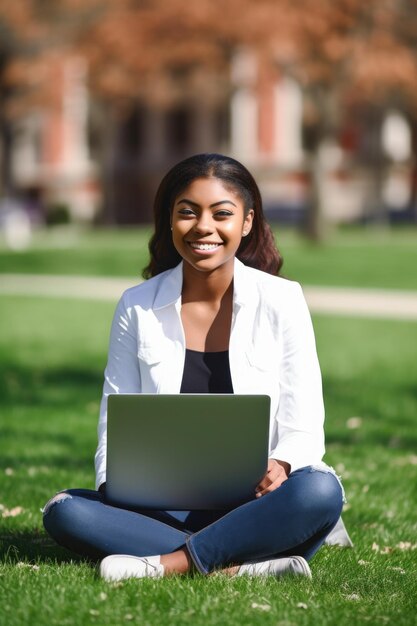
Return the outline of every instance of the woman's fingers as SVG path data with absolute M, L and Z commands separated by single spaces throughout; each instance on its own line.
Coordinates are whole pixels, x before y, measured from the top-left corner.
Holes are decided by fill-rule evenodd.
M 264 495 L 273 491 L 282 485 L 282 483 L 286 481 L 287 477 L 283 471 L 283 475 L 281 476 L 274 482 L 267 487 L 257 491 L 256 493 L 256 497 L 258 498 Z
M 260 497 L 265 494 L 275 490 L 277 488 L 287 479 L 287 475 L 283 467 L 274 459 L 270 459 L 268 463 L 268 468 L 266 473 L 264 477 L 257 487 L 256 490 L 256 497 Z
M 273 459 L 269 459 L 267 471 L 265 475 L 258 485 L 258 489 L 262 489 L 267 487 L 276 481 L 279 475 L 282 469 L 278 463 Z

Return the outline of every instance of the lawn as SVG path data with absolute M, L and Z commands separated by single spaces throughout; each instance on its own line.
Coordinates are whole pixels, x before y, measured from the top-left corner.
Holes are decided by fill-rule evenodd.
M 221 576 L 134 581 L 110 586 L 98 578 L 94 566 L 57 547 L 43 532 L 40 509 L 55 491 L 68 487 L 92 487 L 97 415 L 112 307 L 110 303 L 22 297 L 2 297 L 0 335 L 0 521 L 0 624 L 5 626 L 96 625 L 138 624 L 151 626 L 170 625 L 354 626 L 358 624 L 410 626 L 417 623 L 415 607 L 417 571 L 417 525 L 416 518 L 417 490 L 417 371 L 415 365 L 417 323 L 315 316 L 314 321 L 323 373 L 327 412 L 327 459 L 343 477 L 348 497 L 344 518 L 355 545 L 355 550 L 325 547 L 312 560 L 313 579 L 228 580 Z M 132 274 L 129 262 L 137 251 L 137 233 L 128 233 L 126 245 L 109 246 L 107 256 L 118 262 L 116 274 Z M 73 256 L 74 273 L 105 273 L 89 245 Z M 412 288 L 416 273 L 410 270 L 400 286 Z M 21 271 L 42 271 L 42 266 L 20 266 Z M 44 271 L 60 268 L 57 250 L 57 261 Z M 103 240 L 97 250 L 104 257 Z M 38 260 L 46 253 L 40 249 Z M 90 263 L 83 254 L 91 254 Z
M 1 297 L 0 302 L 0 521 L 0 625 L 117 624 L 269 625 L 282 626 L 304 625 L 415 624 L 417 506 L 417 375 L 415 365 L 417 323 L 315 316 L 314 320 L 323 375 L 327 412 L 327 459 L 343 477 L 349 501 L 343 514 L 356 549 L 323 548 L 312 562 L 313 580 L 227 580 L 222 577 L 132 581 L 111 587 L 98 578 L 94 567 L 55 545 L 43 532 L 40 509 L 49 497 L 64 487 L 92 487 L 97 414 L 113 303 L 21 297 Z M 357 231 L 340 232 L 320 248 L 307 243 L 288 230 L 276 234 L 285 259 L 285 274 L 306 284 L 417 289 L 417 230 Z M 15 254 L 0 246 L 0 272 L 14 272 L 124 276 L 138 276 L 146 261 L 149 228 L 122 231 L 106 230 L 98 231 L 54 230 L 37 234 L 32 249 Z
M 417 289 L 417 228 L 389 230 L 350 229 L 336 232 L 321 246 L 314 245 L 301 238 L 294 231 L 275 228 L 276 239 L 284 257 L 283 274 L 304 284 L 403 289 Z M 0 273 L 8 272 L 116 276 L 139 276 L 148 259 L 147 244 L 150 231 L 149 227 L 123 229 L 94 230 L 54 229 L 37 233 L 30 249 L 22 252 L 12 252 L 0 244 Z

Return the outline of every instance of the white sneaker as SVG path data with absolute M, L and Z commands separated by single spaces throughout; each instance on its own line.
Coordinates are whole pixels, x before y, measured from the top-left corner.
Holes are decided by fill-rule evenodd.
M 278 577 L 287 574 L 302 576 L 305 576 L 311 579 L 312 576 L 310 568 L 306 560 L 300 556 L 292 556 L 290 557 L 286 557 L 254 563 L 245 563 L 241 565 L 236 575 L 239 576 L 245 575 L 252 576 L 274 576 Z
M 160 556 L 140 557 L 129 555 L 122 555 L 112 555 L 108 556 L 101 561 L 100 568 L 100 573 L 101 577 L 110 582 L 119 581 L 130 578 L 157 577 L 162 577 L 164 573 L 164 567 L 160 562 Z

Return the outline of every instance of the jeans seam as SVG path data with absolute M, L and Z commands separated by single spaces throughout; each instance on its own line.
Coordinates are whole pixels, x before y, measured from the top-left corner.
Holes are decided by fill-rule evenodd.
M 201 564 L 201 562 L 197 555 L 194 547 L 191 542 L 195 537 L 215 524 L 221 519 L 223 519 L 229 515 L 229 514 L 233 513 L 235 509 L 228 511 L 222 516 L 198 531 L 192 534 L 186 541 L 187 549 L 190 545 L 193 551 L 192 557 L 196 559 L 196 565 L 200 572 L 200 566 L 201 568 L 201 573 L 209 574 L 209 570 L 204 569 L 204 568 Z M 256 502 L 256 499 L 252 500 Z M 253 501 L 248 501 L 251 502 Z
M 219 521 L 220 520 L 215 520 L 215 521 L 189 536 L 186 541 L 186 545 L 192 559 L 197 568 L 200 573 L 207 574 L 210 572 L 202 564 L 200 559 L 193 544 L 196 537 L 201 533 Z M 340 479 L 333 468 L 324 463 L 322 465 L 316 464 L 317 465 L 311 464 L 294 470 L 294 472 L 301 470 L 309 470 L 310 473 L 317 471 L 324 473 L 333 475 L 337 482 L 341 490 L 342 499 L 343 503 L 345 500 L 344 489 Z M 218 519 L 222 519 L 232 513 L 234 512 L 229 510 L 226 514 Z
M 194 564 L 199 572 L 199 573 L 203 574 L 207 574 L 209 573 L 207 569 L 203 567 L 203 566 L 191 542 L 191 540 L 194 535 L 192 535 L 186 539 L 186 547 L 192 559 Z

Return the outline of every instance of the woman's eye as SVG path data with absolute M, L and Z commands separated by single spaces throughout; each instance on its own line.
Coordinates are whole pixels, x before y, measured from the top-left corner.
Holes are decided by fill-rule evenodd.
M 194 215 L 194 211 L 191 209 L 187 208 L 183 208 L 178 211 L 178 213 L 181 215 L 189 216 L 190 215 Z
M 221 211 L 217 211 L 215 214 L 216 217 L 228 217 L 233 215 L 234 214 L 230 211 L 226 210 L 219 210 Z

